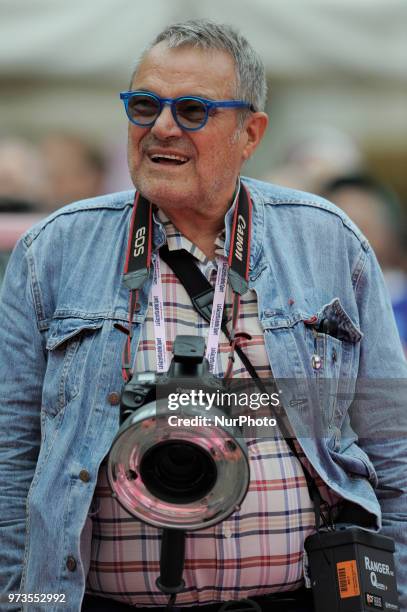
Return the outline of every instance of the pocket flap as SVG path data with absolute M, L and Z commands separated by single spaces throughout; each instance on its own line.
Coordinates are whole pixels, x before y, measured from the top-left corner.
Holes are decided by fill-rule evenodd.
M 292 313 L 279 309 L 265 311 L 262 321 L 263 330 L 287 328 L 292 327 L 301 321 L 307 325 L 311 325 L 317 327 L 324 319 L 328 319 L 336 324 L 335 337 L 341 340 L 356 343 L 362 339 L 363 334 L 344 309 L 338 296 L 330 302 L 319 309 L 317 305 L 313 312 L 300 310 Z
M 88 320 L 80 318 L 65 318 L 61 319 L 54 319 L 51 324 L 50 329 L 50 333 L 45 347 L 49 350 L 53 350 L 62 345 L 63 343 L 87 330 L 93 331 L 99 329 L 103 326 L 104 319 L 98 319 Z
M 359 328 L 355 324 L 345 310 L 342 305 L 339 298 L 334 298 L 331 302 L 321 308 L 317 315 L 319 324 L 324 319 L 328 319 L 335 322 L 337 326 L 336 337 L 340 340 L 356 343 L 362 339 L 363 335 Z

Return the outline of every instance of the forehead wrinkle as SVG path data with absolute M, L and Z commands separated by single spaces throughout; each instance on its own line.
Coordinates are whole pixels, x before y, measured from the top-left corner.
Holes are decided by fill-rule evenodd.
M 235 71 L 233 58 L 226 52 L 215 50 L 206 50 L 190 47 L 168 48 L 160 43 L 146 54 L 139 66 L 134 76 L 131 88 L 148 90 L 163 97 L 177 97 L 183 95 L 195 95 L 208 98 L 218 99 L 233 96 L 230 85 L 231 81 L 235 86 Z

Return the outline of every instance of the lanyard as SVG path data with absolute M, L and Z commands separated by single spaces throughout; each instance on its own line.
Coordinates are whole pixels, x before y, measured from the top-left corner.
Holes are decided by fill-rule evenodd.
M 209 330 L 208 339 L 205 357 L 209 360 L 209 371 L 213 372 L 215 366 L 219 342 L 227 283 L 228 263 L 224 257 L 217 258 L 218 267 Z M 163 297 L 160 266 L 160 259 L 157 254 L 154 264 L 154 271 L 152 287 L 152 304 L 156 354 L 156 366 L 159 373 L 167 371 L 168 367 L 168 358 L 166 350 L 166 343 L 165 326 L 163 312 Z
M 154 264 L 154 269 L 152 287 L 151 293 L 152 303 L 153 319 L 155 339 L 156 357 L 156 371 L 159 373 L 166 372 L 168 368 L 168 360 L 166 346 L 166 338 L 164 314 L 164 308 L 161 275 L 161 269 L 160 258 L 157 254 Z M 132 368 L 134 372 L 135 361 Z
M 214 372 L 217 355 L 223 315 L 224 304 L 226 292 L 227 280 L 227 276 L 229 265 L 226 259 L 219 257 L 217 260 L 218 266 L 213 303 L 212 308 L 206 352 L 206 358 L 208 359 L 210 372 Z
M 232 331 L 230 335 L 230 349 L 228 366 L 225 377 L 230 377 L 233 367 L 236 336 L 235 332 L 239 315 L 240 297 L 248 290 L 248 280 L 250 251 L 252 202 L 247 189 L 242 183 L 234 211 L 228 262 L 223 258 L 219 258 L 214 300 L 213 304 L 206 355 L 213 369 L 218 349 L 226 287 L 226 277 L 233 291 L 232 314 Z M 131 378 L 133 371 L 130 364 L 133 317 L 137 307 L 139 290 L 150 275 L 152 244 L 152 204 L 137 192 L 135 197 L 129 233 L 123 281 L 130 291 L 128 328 L 117 326 L 128 335 L 123 353 L 122 366 L 123 377 L 127 381 Z M 157 252 L 154 268 L 152 290 L 152 300 L 157 366 L 157 371 L 164 372 L 168 367 L 162 288 L 159 257 Z

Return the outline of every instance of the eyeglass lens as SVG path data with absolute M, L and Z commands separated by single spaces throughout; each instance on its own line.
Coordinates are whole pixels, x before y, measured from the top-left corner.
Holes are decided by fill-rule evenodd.
M 140 125 L 148 125 L 154 122 L 160 112 L 160 104 L 159 100 L 151 96 L 141 94 L 137 94 L 128 99 L 128 109 L 129 115 L 133 121 Z M 197 100 L 189 99 L 185 98 L 177 101 L 175 104 L 175 111 L 178 123 L 185 128 L 195 128 L 204 124 L 207 112 L 205 104 Z

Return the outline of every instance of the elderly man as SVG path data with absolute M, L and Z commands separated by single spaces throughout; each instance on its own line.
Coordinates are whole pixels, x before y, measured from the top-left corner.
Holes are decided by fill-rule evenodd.
M 106 479 L 106 457 L 119 426 L 120 388 L 129 375 L 129 361 L 134 372 L 164 371 L 177 334 L 195 334 L 216 345 L 213 371 L 216 376 L 248 377 L 252 368 L 258 376 L 315 381 L 320 389 L 329 380 L 330 393 L 316 398 L 311 410 L 300 410 L 296 401 L 283 402 L 295 446 L 278 437 L 248 440 L 251 479 L 249 491 L 240 508 L 218 525 L 186 535 L 185 589 L 178 595 L 176 605 L 215 611 L 224 601 L 251 598 L 263 610 L 312 610 L 310 599 L 304 588 L 304 540 L 315 532 L 316 522 L 307 482 L 312 477 L 329 515 L 336 518 L 344 509 L 368 528 L 379 529 L 396 540 L 400 586 L 406 571 L 405 534 L 401 524 L 406 510 L 402 453 L 403 437 L 392 419 L 394 408 L 387 402 L 385 411 L 357 410 L 356 420 L 364 451 L 351 427 L 348 411 L 356 410 L 352 398 L 356 378 L 406 378 L 405 364 L 380 271 L 367 241 L 343 213 L 321 198 L 240 177 L 241 167 L 256 149 L 266 129 L 264 68 L 248 42 L 231 28 L 205 21 L 195 21 L 168 27 L 153 42 L 134 71 L 129 92 L 121 94 L 129 120 L 129 168 L 137 191 L 106 196 L 66 206 L 26 234 L 18 245 L 8 269 L 1 300 L 1 419 L 0 522 L 3 553 L 0 577 L 3 593 L 23 593 L 19 604 L 25 610 L 57 610 L 63 600 L 70 611 L 91 610 L 163 609 L 168 598 L 156 588 L 161 532 L 133 518 L 113 498 Z M 229 331 L 217 335 L 192 305 L 184 286 L 159 253 L 165 243 L 170 251 L 185 249 L 193 258 L 192 276 L 203 273 L 213 285 L 221 266 L 230 267 L 224 305 Z M 151 291 L 161 300 L 163 315 L 159 326 L 152 315 Z M 138 212 L 152 215 L 151 224 L 139 225 Z M 53 594 L 49 605 L 30 594 Z M 308 434 L 315 426 L 326 433 L 322 436 Z M 142 266 L 132 265 L 138 257 L 145 257 Z M 377 435 L 367 436 L 369 423 Z

